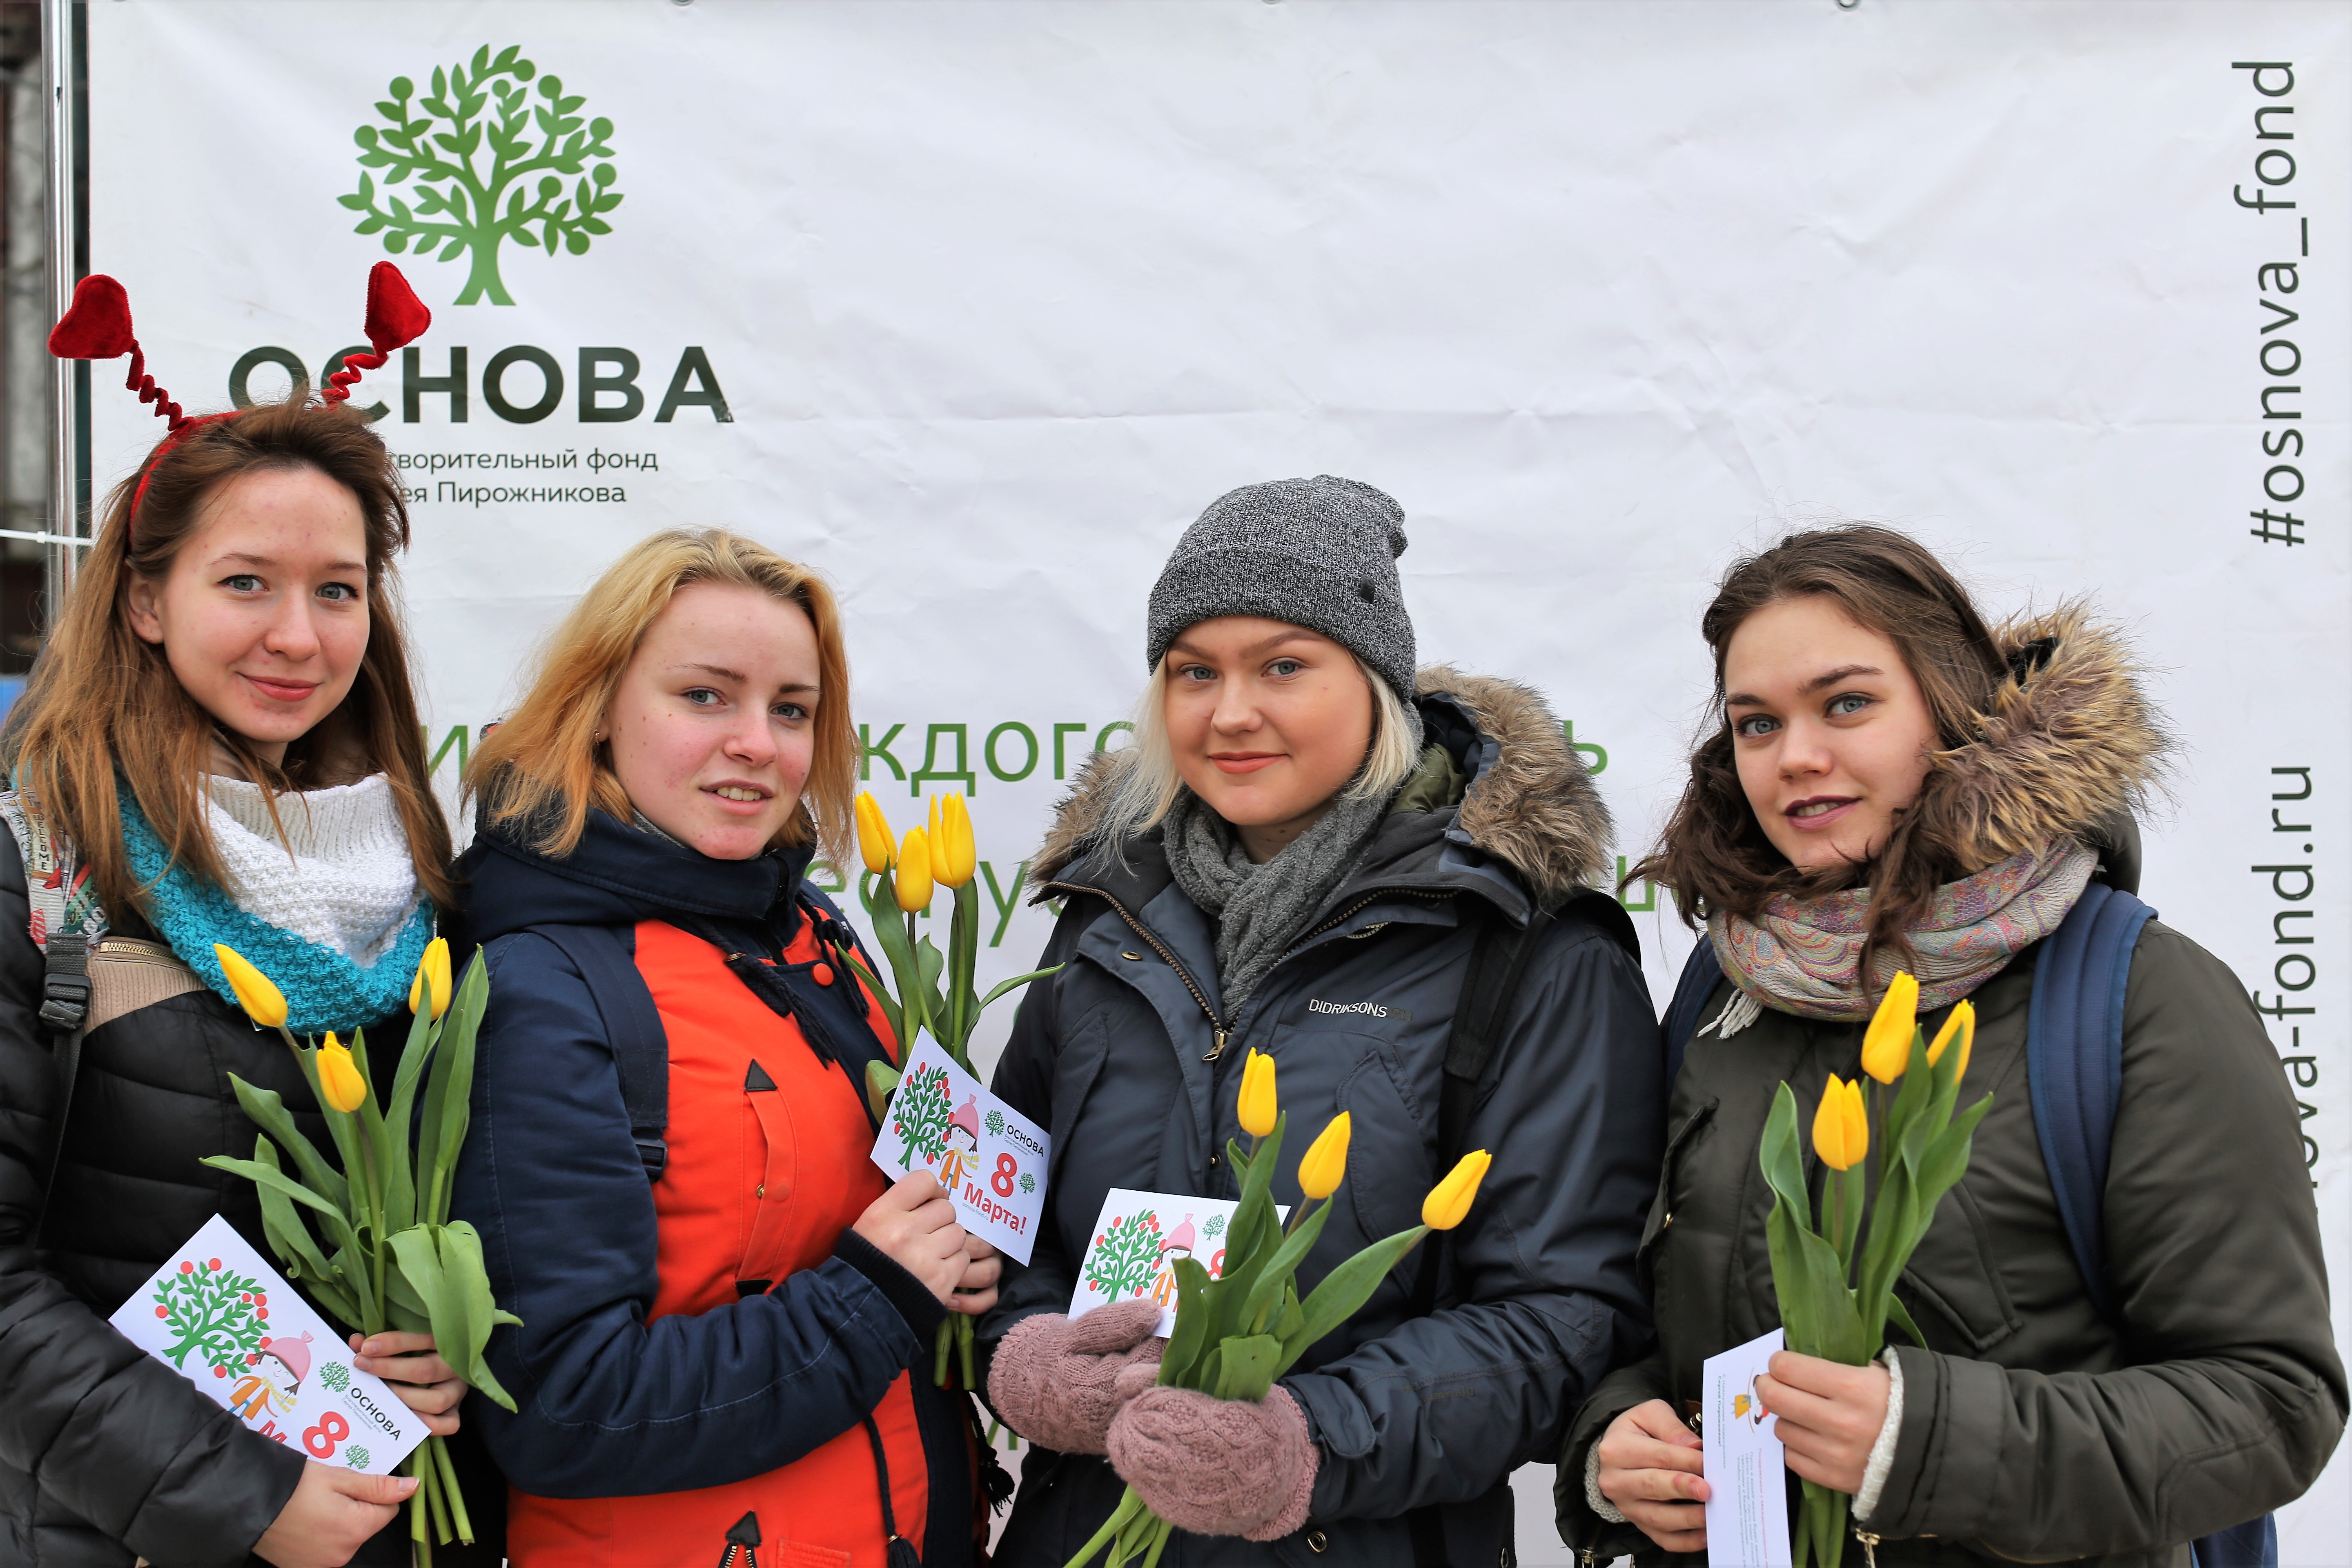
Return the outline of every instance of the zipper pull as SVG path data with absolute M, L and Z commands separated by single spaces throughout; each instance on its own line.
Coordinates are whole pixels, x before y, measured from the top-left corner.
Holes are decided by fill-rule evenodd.
M 1219 1060 L 1225 1047 L 1227 1039 L 1227 1032 L 1221 1028 L 1214 1030 L 1214 1047 L 1201 1059 L 1207 1063 L 1214 1063 Z

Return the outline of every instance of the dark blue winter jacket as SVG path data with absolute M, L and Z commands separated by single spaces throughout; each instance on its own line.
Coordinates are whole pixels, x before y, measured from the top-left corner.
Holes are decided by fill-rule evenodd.
M 1302 1294 L 1360 1247 L 1416 1224 L 1423 1197 L 1455 1152 L 1485 1147 L 1494 1161 L 1464 1227 L 1405 1260 L 1351 1321 L 1312 1348 L 1283 1383 L 1305 1413 L 1322 1456 L 1306 1527 L 1280 1542 L 1175 1535 L 1161 1568 L 1402 1567 L 1433 1559 L 1412 1537 L 1441 1537 L 1446 1563 L 1512 1563 L 1512 1469 L 1554 1455 L 1572 1413 L 1601 1375 L 1647 1344 L 1649 1314 L 1635 1279 L 1634 1254 L 1661 1158 L 1664 1079 L 1654 1016 L 1622 910 L 1590 886 L 1601 880 L 1608 816 L 1555 721 L 1534 693 L 1506 682 L 1424 670 L 1419 706 L 1428 735 L 1453 764 L 1417 775 L 1312 927 L 1238 1009 L 1220 997 L 1213 923 L 1173 882 L 1157 828 L 1120 845 L 1096 834 L 1118 764 L 1099 763 L 1065 806 L 1036 872 L 1043 895 L 1067 900 L 1044 962 L 1065 967 L 1028 991 L 995 1079 L 997 1090 L 1052 1131 L 1051 1180 L 1036 1251 L 982 1328 L 992 1342 L 1029 1314 L 1066 1311 L 1108 1188 L 1231 1197 L 1240 1068 L 1252 1047 L 1273 1055 L 1294 1145 L 1347 1110 L 1354 1129 L 1331 1220 L 1298 1273 Z M 1057 1568 L 1118 1504 L 1122 1483 L 1103 1458 L 1032 1454 L 996 1560 L 1013 1568 Z M 1440 1149 L 1443 1069 L 1480 933 L 1521 929 L 1539 901 L 1560 914 L 1532 939 L 1525 972 L 1500 1008 L 1491 1064 L 1470 1100 L 1460 1151 Z M 1285 1152 L 1276 1200 L 1299 1203 L 1293 1154 Z M 1434 1311 L 1416 1299 L 1430 1263 Z

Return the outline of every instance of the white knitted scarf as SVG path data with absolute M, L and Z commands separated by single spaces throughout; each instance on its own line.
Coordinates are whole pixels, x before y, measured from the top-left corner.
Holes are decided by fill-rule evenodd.
M 207 776 L 207 822 L 222 865 L 225 889 L 241 908 L 257 918 L 342 954 L 363 967 L 373 963 L 395 943 L 420 898 L 412 854 L 389 780 L 379 773 L 352 784 L 277 795 L 276 805 L 283 839 L 272 827 L 263 792 L 257 784 L 220 775 Z

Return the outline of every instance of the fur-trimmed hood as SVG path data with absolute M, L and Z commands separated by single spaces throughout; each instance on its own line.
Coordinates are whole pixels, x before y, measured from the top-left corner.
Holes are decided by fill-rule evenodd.
M 1510 868 L 1538 900 L 1553 904 L 1579 886 L 1599 885 L 1607 871 L 1606 849 L 1614 834 L 1609 813 L 1583 764 L 1543 698 L 1529 687 L 1497 678 L 1469 675 L 1447 666 L 1431 666 L 1417 672 L 1416 692 L 1426 700 L 1451 698 L 1468 717 L 1485 743 L 1454 759 L 1471 777 L 1454 825 L 1478 850 Z M 1131 749 L 1097 753 L 1082 767 L 1033 861 L 1033 877 L 1041 892 L 1087 850 L 1135 756 Z M 1440 727 L 1429 725 L 1433 741 Z
M 2045 613 L 2021 616 L 1996 628 L 1995 638 L 2011 670 L 1993 696 L 1990 711 L 1976 716 L 1979 741 L 1937 754 L 1921 805 L 1939 816 L 1948 841 L 1964 850 L 1969 865 L 1989 865 L 2057 837 L 2102 843 L 2119 817 L 2142 811 L 2159 783 L 2170 740 L 2141 688 L 2142 670 L 2118 627 L 2095 619 L 2085 604 L 2075 600 Z

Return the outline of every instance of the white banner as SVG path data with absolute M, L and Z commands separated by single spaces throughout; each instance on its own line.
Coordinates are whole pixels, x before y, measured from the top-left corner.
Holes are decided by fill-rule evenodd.
M 437 321 L 423 342 L 363 384 L 410 476 L 417 537 L 405 575 L 445 773 L 502 704 L 530 643 L 620 549 L 656 526 L 727 524 L 821 567 L 845 594 L 873 786 L 905 827 L 922 787 L 967 787 L 996 910 L 982 981 L 1028 967 L 1049 921 L 1018 904 L 1024 861 L 1076 763 L 1118 731 L 1141 682 L 1144 595 L 1181 526 L 1236 483 L 1328 471 L 1377 483 L 1404 505 L 1413 544 L 1401 563 L 1423 656 L 1533 681 L 1569 720 L 1636 857 L 1676 790 L 1707 680 L 1696 618 L 1727 557 L 1817 516 L 1891 521 L 1949 553 L 2000 609 L 2086 593 L 2136 630 L 2183 749 L 2171 812 L 2150 824 L 2145 896 L 2252 989 L 2295 1087 L 2338 1282 L 2346 1281 L 2352 637 L 2347 627 L 2352 5 L 2328 4 L 1387 3 L 670 4 L 668 0 L 311 5 L 240 0 L 121 0 L 90 7 L 91 263 L 127 284 L 152 374 L 194 410 L 273 395 L 358 340 L 364 271 L 391 245 Z M 2284 1521 L 2289 1563 L 2352 1561 L 2352 1504 L 2340 1465 Z M 92 418 L 99 482 L 128 473 L 160 429 L 99 367 Z M 1661 1003 L 1689 941 L 1664 900 L 1631 890 Z M 1521 1560 L 1566 1563 L 1531 1481 Z

